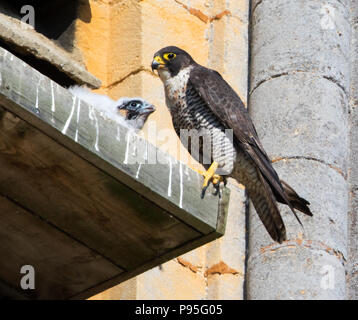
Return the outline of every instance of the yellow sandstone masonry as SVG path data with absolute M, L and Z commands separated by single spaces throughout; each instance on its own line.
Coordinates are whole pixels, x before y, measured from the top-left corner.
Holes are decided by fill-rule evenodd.
M 107 51 L 108 53 L 111 49 L 110 42 L 110 26 L 109 22 L 110 16 L 110 7 L 104 4 L 100 1 L 90 0 L 79 0 L 78 18 L 76 24 L 75 40 L 77 45 L 81 50 L 87 69 L 101 80 L 103 86 L 106 86 L 108 82 L 108 64 L 109 64 Z
M 154 121 L 158 131 L 165 130 L 170 135 L 164 141 L 157 141 L 157 145 L 173 155 L 179 155 L 178 150 L 168 150 L 168 145 L 173 146 L 173 140 L 186 155 L 187 151 L 182 148 L 173 129 L 170 116 L 165 104 L 163 85 L 157 76 L 151 72 L 150 66 L 154 52 L 165 46 L 176 45 L 188 51 L 198 63 L 218 70 L 235 89 L 246 104 L 248 47 L 247 48 L 248 8 L 249 0 L 142 0 L 80 0 L 79 18 L 76 22 L 76 45 L 81 51 L 88 70 L 102 80 L 102 87 L 95 91 L 107 94 L 115 99 L 125 96 L 140 96 L 154 104 L 158 109 L 150 118 L 143 130 L 145 135 L 150 121 Z M 244 254 L 245 248 L 244 190 L 233 183 L 227 229 L 225 237 L 206 245 L 155 268 L 91 298 L 98 299 L 243 299 Z M 207 270 L 221 262 L 237 272 L 205 274 Z M 201 167 L 192 160 L 190 167 Z

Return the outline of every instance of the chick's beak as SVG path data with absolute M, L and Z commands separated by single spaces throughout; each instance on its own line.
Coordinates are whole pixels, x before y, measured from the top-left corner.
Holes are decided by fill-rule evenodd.
M 149 114 L 154 112 L 156 110 L 154 106 L 150 104 L 146 104 L 143 109 L 142 112 L 145 113 L 149 113 Z
M 155 56 L 153 60 L 151 65 L 152 71 L 160 69 L 165 67 L 165 62 L 163 60 L 160 56 Z

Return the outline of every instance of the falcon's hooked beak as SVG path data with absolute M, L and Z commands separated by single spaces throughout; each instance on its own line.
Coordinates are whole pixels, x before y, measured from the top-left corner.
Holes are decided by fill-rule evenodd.
M 162 58 L 158 55 L 159 56 L 155 56 L 153 60 L 151 65 L 152 71 L 165 68 L 165 63 Z

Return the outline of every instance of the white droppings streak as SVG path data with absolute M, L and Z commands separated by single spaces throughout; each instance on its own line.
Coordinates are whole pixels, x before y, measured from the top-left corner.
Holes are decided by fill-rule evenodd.
M 53 83 L 54 82 L 50 81 L 51 85 L 51 90 L 52 100 L 51 111 L 54 112 L 55 112 L 55 104 L 54 89 Z
M 125 155 L 124 164 L 128 164 L 128 160 L 130 145 L 130 141 L 131 135 L 130 137 L 130 132 L 128 132 L 127 135 L 127 140 L 126 151 Z
M 136 175 L 136 179 L 138 179 L 141 167 L 142 164 L 140 163 L 138 167 Z
M 135 136 L 135 141 L 133 141 L 133 149 L 132 156 L 135 157 L 137 156 L 137 146 L 138 140 L 137 138 L 139 137 Z
M 81 100 L 79 99 L 78 98 L 77 114 L 76 124 L 76 128 L 75 141 L 78 142 L 78 130 L 79 122 L 80 114 L 81 104 Z
M 179 207 L 182 208 L 183 192 L 183 175 L 182 164 L 183 163 L 179 162 L 180 167 L 178 168 L 180 168 L 179 172 L 180 176 L 180 196 Z
M 56 111 L 55 104 L 54 89 L 53 83 L 54 82 L 50 81 L 51 87 L 52 103 L 51 107 L 52 117 L 52 122 L 54 122 L 54 112 Z
M 96 129 L 96 139 L 95 144 L 94 146 L 96 151 L 99 151 L 98 143 L 99 141 L 99 127 L 98 120 L 96 116 L 97 115 L 94 115 L 95 119 Z
M 117 127 L 117 131 L 116 140 L 120 142 L 120 137 L 121 139 L 120 134 L 120 129 L 118 125 Z
M 192 180 L 190 179 L 189 168 L 187 165 L 185 168 L 185 173 L 188 178 L 188 181 Z
M 145 152 L 144 159 L 146 163 L 148 159 L 148 143 L 146 140 L 145 144 L 146 143 L 145 148 Z
M 95 111 L 94 107 L 90 106 L 89 116 L 90 120 L 94 121 L 96 130 L 96 138 L 94 147 L 96 151 L 99 151 L 98 143 L 99 141 L 99 125 L 97 117 Z
M 66 134 L 68 128 L 73 116 L 76 104 L 76 98 L 77 97 L 73 96 L 73 103 L 72 107 L 71 112 L 68 119 L 67 120 L 62 131 L 63 134 Z
M 40 75 L 39 80 L 37 85 L 36 94 L 36 99 L 35 108 L 37 113 L 39 113 L 39 90 L 40 84 L 42 80 L 42 75 Z
M 171 197 L 172 193 L 171 184 L 172 186 L 172 163 L 171 158 L 167 158 L 169 159 L 169 175 L 168 190 L 168 197 Z
M 39 105 L 39 83 L 37 86 L 36 95 L 36 99 L 35 108 L 38 113 Z

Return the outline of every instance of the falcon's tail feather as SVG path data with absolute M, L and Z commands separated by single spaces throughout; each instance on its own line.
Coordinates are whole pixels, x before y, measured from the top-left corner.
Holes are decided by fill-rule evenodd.
M 278 208 L 276 202 L 274 195 L 269 185 L 260 172 L 259 171 L 259 176 L 261 181 L 257 182 L 260 184 L 259 189 L 252 192 L 248 189 L 248 194 L 261 220 L 272 239 L 280 243 L 286 240 L 286 231 L 285 226 Z
M 313 215 L 308 206 L 310 204 L 306 199 L 302 198 L 295 192 L 293 188 L 288 185 L 285 181 L 281 180 L 281 183 L 288 198 L 292 206 L 296 209 L 307 215 L 312 216 L 314 216 Z M 277 201 L 281 202 L 278 198 Z
M 268 187 L 270 190 L 274 199 L 284 204 L 288 205 L 295 217 L 299 224 L 303 227 L 302 223 L 296 213 L 293 205 L 290 201 L 279 178 L 277 173 L 274 169 L 270 160 L 265 152 L 257 146 L 253 147 L 252 145 L 250 149 L 250 147 L 246 146 L 246 151 L 251 157 L 254 161 L 258 167 L 261 173 L 262 180 L 265 185 L 269 185 Z

